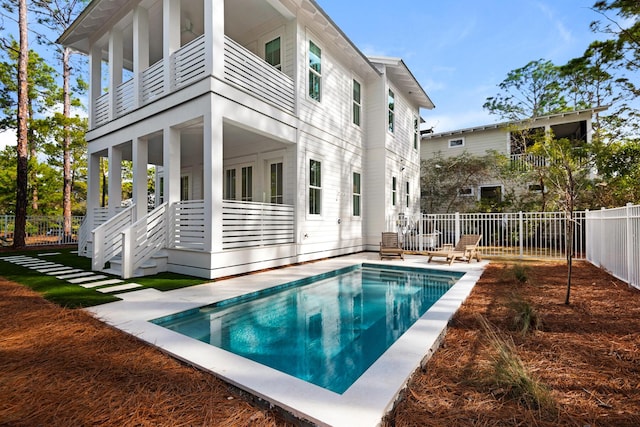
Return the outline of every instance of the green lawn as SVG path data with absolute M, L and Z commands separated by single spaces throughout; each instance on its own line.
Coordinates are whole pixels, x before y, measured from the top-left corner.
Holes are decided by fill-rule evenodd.
M 0 260 L 0 276 L 28 287 L 40 293 L 47 299 L 61 306 L 73 308 L 79 308 L 102 304 L 120 300 L 111 295 L 101 293 L 94 289 L 87 289 L 79 285 L 71 284 L 65 281 L 28 268 L 17 265 L 4 260 Z M 38 250 L 2 252 L 0 258 L 18 255 L 23 255 L 90 271 L 92 266 L 89 258 L 81 257 L 71 252 L 76 248 L 72 249 L 52 250 L 44 249 Z M 127 280 L 123 283 L 136 283 L 141 285 L 145 288 L 154 288 L 161 291 L 166 291 L 201 284 L 210 280 L 171 273 L 161 273 L 157 275 Z M 60 252 L 60 254 L 45 256 L 38 256 L 38 254 Z

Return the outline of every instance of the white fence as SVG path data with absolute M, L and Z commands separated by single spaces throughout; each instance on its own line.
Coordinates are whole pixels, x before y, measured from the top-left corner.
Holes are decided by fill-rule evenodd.
M 518 258 L 566 259 L 567 253 L 565 239 L 567 227 L 567 221 L 563 212 L 519 212 L 517 213 L 485 213 L 425 214 L 414 217 L 403 217 L 388 220 L 386 230 L 399 232 L 405 250 L 418 251 L 439 247 L 445 244 L 455 244 L 462 234 L 479 234 L 483 235 L 480 245 L 483 256 Z M 585 222 L 585 212 L 574 212 L 574 259 L 586 259 Z
M 595 265 L 606 270 L 619 279 L 626 281 L 630 285 L 640 289 L 640 205 L 628 205 L 624 208 L 604 209 L 598 211 L 588 211 L 586 215 L 587 259 Z

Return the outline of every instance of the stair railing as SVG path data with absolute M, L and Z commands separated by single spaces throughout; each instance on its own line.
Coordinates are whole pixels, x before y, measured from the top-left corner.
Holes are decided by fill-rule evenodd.
M 122 252 L 122 239 L 120 233 L 123 230 L 131 226 L 135 220 L 135 204 L 133 204 L 96 228 L 92 231 L 93 241 L 92 270 L 103 270 L 106 263 Z
M 165 202 L 129 227 L 120 232 L 122 251 L 122 270 L 121 275 L 124 280 L 133 277 L 135 271 L 140 267 L 161 249 L 166 246 L 167 239 L 168 217 L 168 202 Z

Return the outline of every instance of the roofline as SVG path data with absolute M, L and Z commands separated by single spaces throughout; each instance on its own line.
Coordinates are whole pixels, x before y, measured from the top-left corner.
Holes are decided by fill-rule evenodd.
M 592 108 L 551 114 L 550 115 L 534 117 L 526 119 L 484 125 L 436 133 L 431 133 L 423 134 L 421 138 L 424 139 L 431 139 L 444 136 L 449 136 L 485 130 L 503 128 L 511 125 L 528 124 L 539 121 L 552 119 L 557 117 L 576 116 L 589 112 L 591 114 L 598 113 L 606 110 L 610 107 L 608 106 L 600 106 Z
M 406 64 L 402 58 L 397 57 L 375 56 L 369 56 L 370 61 L 377 62 L 383 64 L 383 65 L 400 66 L 405 70 L 418 87 L 422 94 L 427 100 L 430 105 L 424 106 L 425 108 L 430 109 L 434 109 L 435 105 L 425 90 Z
M 99 1 L 95 1 L 91 0 L 82 11 L 74 20 L 56 40 L 56 43 L 61 45 L 66 46 L 65 41 L 70 35 L 91 12 L 92 10 L 96 8 Z

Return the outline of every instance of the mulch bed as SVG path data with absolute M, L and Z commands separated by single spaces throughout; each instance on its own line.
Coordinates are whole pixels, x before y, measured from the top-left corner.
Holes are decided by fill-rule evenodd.
M 574 269 L 571 304 L 565 306 L 566 268 L 563 264 L 545 263 L 527 264 L 527 282 L 523 284 L 513 278 L 512 265 L 495 263 L 488 268 L 450 326 L 443 345 L 422 370 L 414 375 L 400 402 L 383 423 L 387 426 L 527 426 L 640 426 L 640 293 L 587 263 L 577 263 Z M 149 346 L 94 319 L 83 311 L 60 308 L 20 285 L 0 280 L 0 425 L 15 426 L 47 425 L 156 426 L 214 425 L 219 426 L 275 426 L 288 425 L 278 415 L 250 402 L 234 389 L 208 374 L 185 365 Z M 492 351 L 479 324 L 479 315 L 483 316 L 503 334 L 512 338 L 519 356 L 530 373 L 549 389 L 554 402 L 554 409 L 541 409 L 514 396 L 503 386 L 496 386 L 487 380 Z M 509 305 L 515 295 L 535 307 L 543 322 L 542 329 L 523 336 L 512 327 L 513 312 Z

